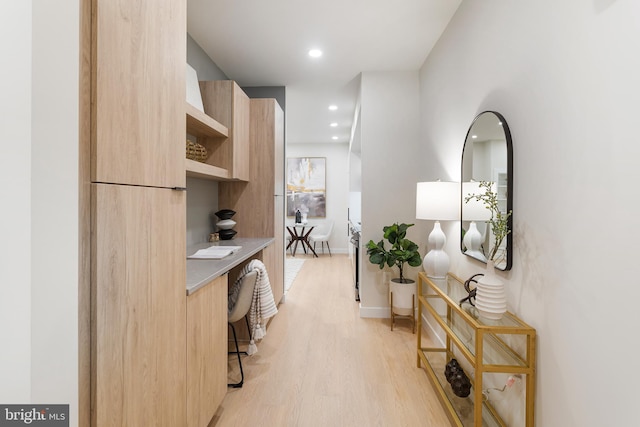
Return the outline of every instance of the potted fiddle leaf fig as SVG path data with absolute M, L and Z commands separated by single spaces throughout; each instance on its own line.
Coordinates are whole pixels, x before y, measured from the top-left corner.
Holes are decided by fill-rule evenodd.
M 418 251 L 419 248 L 417 244 L 406 238 L 407 229 L 415 224 L 395 223 L 392 225 L 383 227 L 384 237 L 390 245 L 390 248 L 385 247 L 385 242 L 381 239 L 377 244 L 371 239 L 367 244 L 367 254 L 371 263 L 378 265 L 380 269 L 396 266 L 399 271 L 399 277 L 390 279 L 390 291 L 393 299 L 392 310 L 392 314 L 407 315 L 412 314 L 414 303 L 413 297 L 415 291 L 414 280 L 405 278 L 404 273 L 405 263 L 413 267 L 421 266 L 422 259 Z

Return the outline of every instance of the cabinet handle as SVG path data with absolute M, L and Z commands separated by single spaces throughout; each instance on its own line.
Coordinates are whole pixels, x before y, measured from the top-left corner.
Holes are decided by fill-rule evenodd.
M 172 190 L 182 191 L 186 191 L 188 189 L 185 187 L 172 187 Z

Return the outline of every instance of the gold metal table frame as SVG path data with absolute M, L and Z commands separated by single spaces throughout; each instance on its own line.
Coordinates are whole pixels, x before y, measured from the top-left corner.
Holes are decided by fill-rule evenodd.
M 468 294 L 465 290 L 461 279 L 450 273 L 437 284 L 422 271 L 416 282 L 416 293 L 418 300 L 417 367 L 423 366 L 452 422 L 455 426 L 507 426 L 497 409 L 485 396 L 484 375 L 499 374 L 520 377 L 524 383 L 524 426 L 534 427 L 534 407 L 536 375 L 536 330 L 508 311 L 501 320 L 487 320 L 480 317 L 475 307 L 468 304 L 459 305 L 459 301 Z M 452 357 L 465 365 L 465 370 L 472 383 L 472 394 L 465 398 L 455 396 L 444 375 L 444 367 Z M 445 336 L 444 346 L 426 347 L 422 345 L 422 325 L 424 316 L 428 316 L 431 327 L 443 332 Z M 492 384 L 486 388 L 495 390 Z

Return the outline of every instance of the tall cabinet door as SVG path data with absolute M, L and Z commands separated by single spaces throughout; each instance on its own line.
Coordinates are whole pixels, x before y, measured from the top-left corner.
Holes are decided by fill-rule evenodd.
M 184 252 L 184 232 L 186 225 L 185 192 L 166 189 L 116 185 L 92 184 L 92 352 L 92 425 L 137 426 L 177 426 L 185 424 L 186 416 L 186 302 L 185 289 L 186 257 L 174 255 Z
M 92 31 L 92 155 L 92 182 L 101 182 L 164 187 L 184 187 L 186 178 L 184 169 L 186 117 L 185 113 L 186 87 L 185 83 L 186 65 L 186 1 L 164 0 L 93 0 Z
M 275 263 L 273 268 L 276 274 L 276 278 L 275 282 L 277 287 L 273 291 L 276 296 L 276 301 L 280 301 L 284 293 L 284 262 L 285 244 L 284 239 L 285 233 L 284 229 L 285 211 L 285 165 L 284 118 L 284 113 L 277 102 L 273 101 L 273 108 L 274 120 L 273 125 L 275 157 L 274 158 L 274 232 L 275 240 L 274 249 Z

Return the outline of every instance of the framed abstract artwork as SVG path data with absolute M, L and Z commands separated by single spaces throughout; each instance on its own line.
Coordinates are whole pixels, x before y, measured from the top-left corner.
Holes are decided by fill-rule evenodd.
M 287 158 L 286 171 L 286 202 L 287 216 L 294 216 L 298 209 L 309 217 L 326 217 L 326 158 L 322 157 L 296 157 L 294 158 Z

